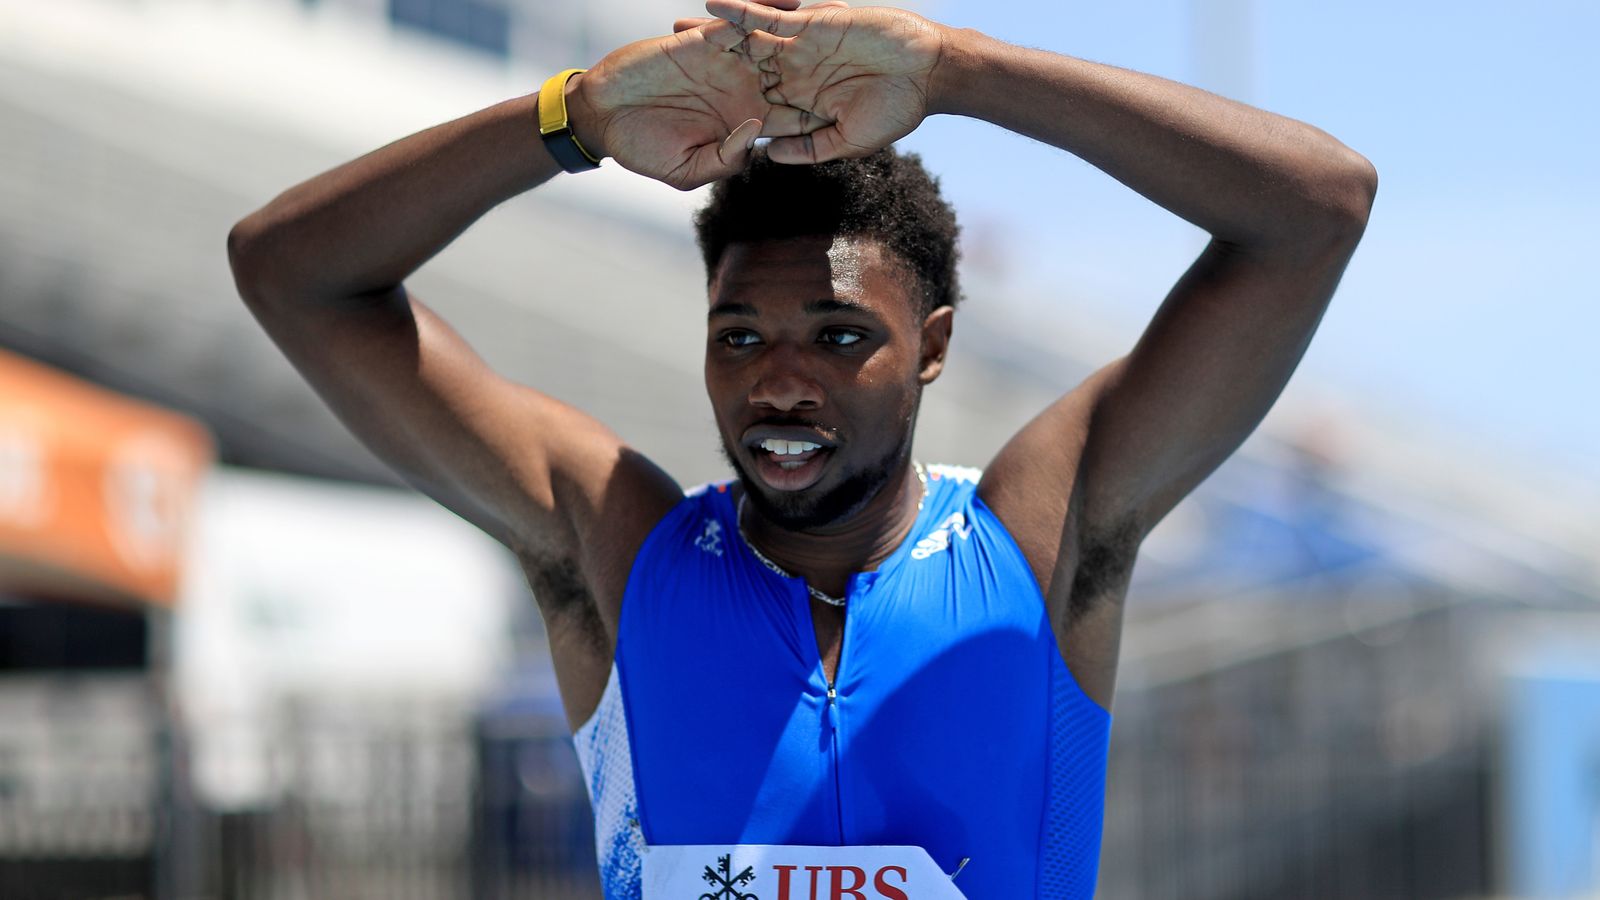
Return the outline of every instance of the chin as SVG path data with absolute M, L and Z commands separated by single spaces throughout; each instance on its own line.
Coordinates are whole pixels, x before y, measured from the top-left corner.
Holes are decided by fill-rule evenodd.
M 888 482 L 893 469 L 894 453 L 875 464 L 836 478 L 826 476 L 817 485 L 797 491 L 776 491 L 769 488 L 758 478 L 754 477 L 725 444 L 724 454 L 742 485 L 750 503 L 763 518 L 787 530 L 800 531 L 822 528 L 848 520 L 861 510 Z
M 742 472 L 739 476 L 751 503 L 763 517 L 787 530 L 800 531 L 822 528 L 847 520 L 856 514 L 883 487 L 884 480 L 873 483 L 853 478 L 831 488 L 819 486 L 800 491 L 772 492 Z

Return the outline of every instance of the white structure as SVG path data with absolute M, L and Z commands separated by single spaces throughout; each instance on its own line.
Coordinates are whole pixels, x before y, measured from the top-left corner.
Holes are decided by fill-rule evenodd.
M 173 667 L 177 699 L 192 740 L 198 789 L 217 807 L 258 805 L 272 800 L 281 778 L 273 763 L 288 708 L 343 709 L 350 718 L 372 721 L 411 710 L 437 708 L 465 717 L 503 674 L 510 658 L 512 604 L 527 594 L 510 556 L 490 539 L 425 498 L 388 490 L 223 469 L 214 474 L 203 495 L 193 565 L 175 623 Z

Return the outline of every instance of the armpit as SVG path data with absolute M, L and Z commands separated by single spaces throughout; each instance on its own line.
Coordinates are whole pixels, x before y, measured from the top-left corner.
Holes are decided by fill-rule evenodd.
M 581 635 L 585 640 L 593 642 L 592 650 L 605 652 L 607 631 L 593 596 L 575 560 L 569 558 L 541 564 L 525 562 L 524 569 L 548 631 L 560 631 L 567 636 Z
M 1101 603 L 1122 600 L 1125 596 L 1140 543 L 1139 528 L 1130 523 L 1112 531 L 1087 538 L 1081 542 L 1073 570 L 1073 576 L 1069 595 L 1066 624 L 1070 627 Z

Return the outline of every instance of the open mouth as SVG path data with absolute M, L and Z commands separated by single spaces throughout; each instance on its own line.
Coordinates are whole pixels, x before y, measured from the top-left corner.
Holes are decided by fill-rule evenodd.
M 801 490 L 814 484 L 820 477 L 833 448 L 812 441 L 766 438 L 749 447 L 756 464 L 756 474 L 772 489 L 787 491 Z

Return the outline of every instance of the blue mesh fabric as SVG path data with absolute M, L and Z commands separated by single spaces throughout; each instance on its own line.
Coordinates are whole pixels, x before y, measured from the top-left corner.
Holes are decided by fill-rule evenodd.
M 1050 780 L 1040 855 L 1038 899 L 1043 900 L 1090 900 L 1094 896 L 1100 849 L 1105 789 L 1105 773 L 1111 716 L 1080 690 L 1059 655 L 1053 660 L 1050 733 L 1051 745 Z

